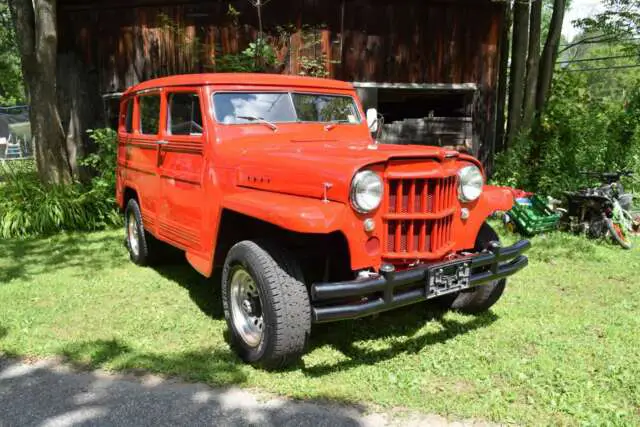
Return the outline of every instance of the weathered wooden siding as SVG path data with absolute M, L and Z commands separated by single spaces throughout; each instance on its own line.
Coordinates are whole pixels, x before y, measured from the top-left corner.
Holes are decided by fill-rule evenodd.
M 479 83 L 489 88 L 495 87 L 497 75 L 498 44 L 504 4 L 484 0 L 455 2 L 407 0 L 390 2 L 355 0 L 307 0 L 295 2 L 274 0 L 263 8 L 265 28 L 288 62 L 282 71 L 294 72 L 299 68 L 289 60 L 295 56 L 296 35 L 304 28 L 313 28 L 318 34 L 319 44 L 332 62 L 330 68 L 334 77 L 358 81 Z M 79 53 L 87 64 L 96 67 L 102 75 L 103 90 L 120 90 L 137 80 L 170 73 L 205 71 L 212 68 L 216 54 L 238 52 L 256 36 L 256 13 L 247 1 L 131 1 L 95 2 L 79 0 L 60 0 L 60 51 L 72 50 Z M 227 13 L 230 3 L 239 13 L 236 26 L 232 17 Z
M 492 140 L 498 71 L 500 60 L 499 41 L 505 8 L 504 3 L 487 0 L 402 0 L 390 2 L 378 0 L 272 0 L 263 8 L 264 28 L 282 63 L 274 72 L 298 73 L 302 70 L 300 58 L 326 55 L 326 69 L 332 77 L 349 81 L 438 83 L 477 83 L 479 95 L 474 116 L 475 132 L 482 136 L 485 144 Z M 226 1 L 214 0 L 59 0 L 60 52 L 78 54 L 89 71 L 97 74 L 100 92 L 118 92 L 140 81 L 169 74 L 214 71 L 218 55 L 242 51 L 257 35 L 257 13 L 247 0 Z M 230 4 L 239 13 L 235 16 L 228 13 Z

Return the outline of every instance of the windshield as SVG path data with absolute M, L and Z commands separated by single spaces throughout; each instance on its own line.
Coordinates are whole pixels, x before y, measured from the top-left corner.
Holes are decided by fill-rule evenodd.
M 214 94 L 214 107 L 216 120 L 225 124 L 243 124 L 263 120 L 269 122 L 316 122 L 327 123 L 332 122 L 356 124 L 360 124 L 360 117 L 357 106 L 352 97 L 348 96 L 317 94 L 287 93 L 247 93 L 235 92 L 233 93 L 220 93 Z

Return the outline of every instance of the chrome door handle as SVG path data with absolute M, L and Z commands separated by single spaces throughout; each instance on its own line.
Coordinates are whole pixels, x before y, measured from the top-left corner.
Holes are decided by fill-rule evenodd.
M 162 146 L 170 144 L 169 143 L 169 141 L 163 140 L 159 140 L 161 141 L 157 141 L 157 144 Z

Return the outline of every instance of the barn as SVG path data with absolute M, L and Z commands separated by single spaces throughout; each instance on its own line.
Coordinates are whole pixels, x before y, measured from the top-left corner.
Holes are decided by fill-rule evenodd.
M 432 144 L 457 147 L 474 153 L 488 164 L 501 137 L 505 84 L 506 53 L 503 48 L 508 2 L 492 0 L 398 0 L 391 2 L 376 0 L 262 0 L 259 8 L 254 0 L 58 0 L 59 63 L 68 79 L 64 83 L 89 94 L 94 106 L 102 101 L 107 121 L 113 120 L 119 94 L 133 84 L 156 77 L 180 73 L 216 72 L 225 56 L 244 51 L 256 38 L 261 27 L 277 58 L 270 72 L 294 74 L 303 73 L 336 78 L 354 83 L 366 107 L 377 107 L 385 118 L 383 142 Z

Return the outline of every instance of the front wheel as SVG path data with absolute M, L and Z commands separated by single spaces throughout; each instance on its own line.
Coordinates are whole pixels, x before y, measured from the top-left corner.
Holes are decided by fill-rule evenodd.
M 243 361 L 267 368 L 278 368 L 293 362 L 303 353 L 306 347 L 311 327 L 311 307 L 308 294 L 299 266 L 290 254 L 281 248 L 264 242 L 243 241 L 235 245 L 229 252 L 224 265 L 222 281 L 222 293 L 224 313 L 230 332 L 232 346 Z
M 490 309 L 501 297 L 506 287 L 506 279 L 493 281 L 452 295 L 446 295 L 435 300 L 438 305 L 445 309 L 450 309 L 468 314 L 476 314 L 484 312 Z M 485 223 L 481 228 L 476 239 L 475 250 L 480 251 L 487 249 L 491 242 L 499 242 L 499 238 L 497 234 L 490 225 Z
M 633 245 L 627 231 L 619 223 L 615 222 L 610 218 L 605 218 L 606 225 L 610 235 L 614 242 L 619 244 L 622 248 L 627 249 L 631 249 Z

